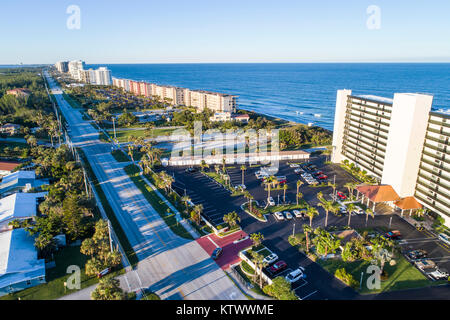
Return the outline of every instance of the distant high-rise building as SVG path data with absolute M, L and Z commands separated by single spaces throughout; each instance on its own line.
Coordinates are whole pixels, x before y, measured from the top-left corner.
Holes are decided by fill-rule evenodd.
M 112 85 L 112 80 L 111 71 L 105 67 L 101 67 L 96 70 L 95 71 L 95 84 L 100 85 Z
M 68 64 L 69 62 L 67 61 L 60 61 L 55 64 L 55 66 L 58 71 L 62 73 L 66 73 L 70 70 L 68 68 Z
M 70 73 L 71 77 L 77 80 L 81 81 L 81 71 L 85 69 L 85 62 L 80 60 L 76 60 L 74 61 L 70 61 L 68 64 L 68 72 Z

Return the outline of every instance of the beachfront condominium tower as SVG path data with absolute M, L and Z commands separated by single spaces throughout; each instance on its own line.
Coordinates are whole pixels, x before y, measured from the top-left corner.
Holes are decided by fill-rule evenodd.
M 68 61 L 60 61 L 56 63 L 55 66 L 58 71 L 62 73 L 67 73 L 68 71 Z
M 429 115 L 425 139 L 421 157 L 415 193 L 416 199 L 426 207 L 442 216 L 446 221 L 446 225 L 449 226 L 450 216 L 450 121 L 450 113 L 432 112 Z
M 417 200 L 427 208 L 442 215 L 448 225 L 450 213 L 450 188 L 450 170 L 448 164 L 448 138 L 449 126 L 444 117 L 431 112 L 433 97 L 425 94 L 407 93 L 396 93 L 392 99 L 369 95 L 352 95 L 352 90 L 338 90 L 337 95 L 333 139 L 333 145 L 332 162 L 337 163 L 347 160 L 374 177 L 382 184 L 391 185 L 400 197 L 404 198 L 416 195 Z M 427 178 L 434 179 L 435 190 L 424 193 L 424 184 Z M 430 146 L 437 148 L 431 152 Z M 446 210 L 441 206 L 447 204 Z M 433 195 L 427 199 L 426 195 Z
M 70 61 L 68 64 L 68 72 L 70 73 L 71 77 L 77 80 L 81 81 L 81 71 L 85 69 L 85 62 L 80 60 L 76 60 L 74 61 Z

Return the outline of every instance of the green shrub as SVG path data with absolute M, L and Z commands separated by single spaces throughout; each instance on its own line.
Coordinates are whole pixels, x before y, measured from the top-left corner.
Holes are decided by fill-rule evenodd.
M 339 268 L 341 269 L 337 269 L 334 276 L 343 282 L 347 285 L 353 288 L 357 287 L 358 283 L 353 277 L 352 275 L 345 270 L 345 268 Z

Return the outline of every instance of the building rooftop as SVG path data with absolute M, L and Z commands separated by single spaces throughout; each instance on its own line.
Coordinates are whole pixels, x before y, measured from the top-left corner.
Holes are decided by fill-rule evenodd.
M 18 162 L 12 162 L 4 161 L 0 161 L 0 171 L 11 171 L 15 169 L 16 167 L 20 165 L 20 163 Z
M 4 198 L 0 199 L 0 223 L 4 223 L 17 219 L 31 218 L 35 216 L 37 211 L 37 203 L 36 201 L 38 197 L 41 197 L 45 194 L 41 193 L 15 193 Z
M 37 259 L 37 252 L 34 246 L 34 241 L 33 237 L 29 236 L 28 232 L 23 229 L 16 229 L 0 233 L 0 288 L 10 286 L 8 285 L 23 281 L 40 276 L 45 277 L 45 259 Z
M 362 185 L 355 188 L 366 197 L 370 199 L 373 202 L 378 203 L 382 202 L 399 201 L 400 199 L 399 195 L 395 191 L 390 185 Z
M 0 194 L 17 187 L 25 187 L 28 183 L 34 186 L 34 183 L 36 179 L 35 172 L 33 171 L 25 171 L 21 170 L 10 174 L 3 177 L 2 181 L 0 185 Z
M 355 97 L 364 99 L 378 102 L 390 104 L 393 104 L 393 99 L 379 96 L 373 95 L 359 95 L 355 96 Z
M 422 206 L 413 196 L 404 198 L 399 201 L 395 202 L 395 205 L 401 209 L 405 210 L 416 209 L 421 209 L 422 207 Z

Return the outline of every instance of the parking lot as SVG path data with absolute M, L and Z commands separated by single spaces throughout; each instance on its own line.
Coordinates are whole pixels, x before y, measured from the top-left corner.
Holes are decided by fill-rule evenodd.
M 242 211 L 240 207 L 246 200 L 243 196 L 234 197 L 225 189 L 214 181 L 198 172 L 190 173 L 185 172 L 186 167 L 172 167 L 163 169 L 176 178 L 174 186 L 181 195 L 185 193 L 191 197 L 193 204 L 202 204 L 204 208 L 204 216 L 215 225 L 223 222 L 223 215 L 232 211 L 237 211 L 241 219 L 240 225 L 247 234 L 261 232 L 264 236 L 263 244 L 278 255 L 280 260 L 284 260 L 290 269 L 295 269 L 301 266 L 305 268 L 306 280 L 295 283 L 293 287 L 298 297 L 302 299 L 352 299 L 358 296 L 356 292 L 339 281 L 288 243 L 287 239 L 291 234 L 301 232 L 303 223 L 309 224 L 309 219 L 294 218 L 290 220 L 277 221 L 272 214 L 267 216 L 268 222 L 261 222 Z M 405 251 L 418 248 L 426 250 L 431 258 L 442 268 L 449 270 L 450 253 L 448 249 L 427 233 L 416 229 L 396 214 L 377 215 L 375 219 L 369 218 L 368 227 L 377 229 L 381 232 L 387 228 L 400 230 L 405 239 L 401 244 Z M 304 182 L 300 189 L 304 199 L 311 205 L 318 204 L 317 194 L 320 190 L 328 198 L 332 192 L 332 187 L 311 187 L 291 168 L 287 162 L 280 162 L 278 176 L 286 176 L 289 189 L 286 192 L 286 200 L 295 203 L 296 185 L 297 180 Z M 337 166 L 324 164 L 324 158 L 319 158 L 312 161 L 328 177 L 331 182 L 335 181 L 337 185 L 337 190 L 347 195 L 347 190 L 343 184 L 354 180 L 347 172 Z M 256 171 L 260 170 L 260 166 L 252 166 L 246 165 L 247 169 L 244 174 L 244 181 L 246 188 L 260 204 L 264 204 L 267 197 L 267 192 L 255 175 Z M 230 176 L 232 185 L 242 184 L 242 173 L 239 165 L 227 166 L 227 171 Z M 351 227 L 356 228 L 366 228 L 366 216 L 354 214 L 351 220 Z M 347 225 L 347 215 L 339 217 L 329 213 L 328 224 L 339 226 Z M 313 227 L 324 226 L 325 214 L 322 208 L 318 208 L 320 214 L 313 221 Z M 276 203 L 283 201 L 283 190 L 272 190 L 271 195 Z

